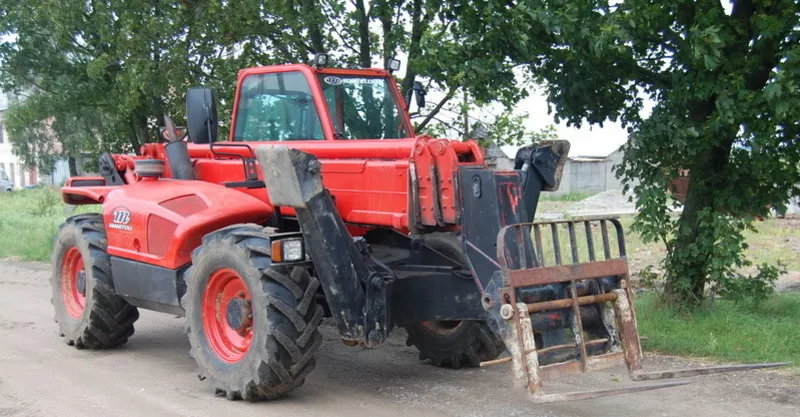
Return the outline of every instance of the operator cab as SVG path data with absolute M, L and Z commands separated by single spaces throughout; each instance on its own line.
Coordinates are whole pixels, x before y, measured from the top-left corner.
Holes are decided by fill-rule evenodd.
M 394 79 L 388 71 L 373 69 L 326 69 L 297 64 L 244 69 L 240 72 L 234 109 L 233 125 L 230 140 L 239 142 L 392 139 L 411 138 L 415 136 L 404 102 Z

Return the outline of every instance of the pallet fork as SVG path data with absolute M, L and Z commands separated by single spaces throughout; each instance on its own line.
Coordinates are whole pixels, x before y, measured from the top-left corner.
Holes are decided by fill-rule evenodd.
M 623 230 L 619 220 L 598 218 L 513 224 L 502 228 L 497 238 L 497 254 L 500 271 L 489 287 L 483 300 L 484 307 L 495 317 L 494 325 L 504 341 L 511 356 L 482 363 L 483 367 L 511 362 L 515 382 L 525 387 L 534 404 L 589 399 L 684 385 L 690 381 L 673 381 L 614 389 L 548 394 L 543 391 L 543 382 L 554 378 L 626 364 L 631 380 L 646 381 L 690 377 L 717 373 L 780 367 L 791 363 L 746 364 L 651 372 L 644 372 L 642 365 L 642 352 L 630 285 Z M 570 318 L 573 342 L 538 349 L 532 316 L 560 311 Z M 520 289 L 553 285 L 565 289 L 565 298 L 528 303 L 519 299 Z M 583 322 L 587 307 L 598 308 L 606 337 L 592 338 Z M 580 262 L 576 231 L 582 225 L 585 232 L 588 262 Z M 550 232 L 554 265 L 545 267 L 543 233 Z M 566 230 L 570 243 L 572 263 L 563 265 L 560 240 Z M 599 230 L 602 237 L 603 260 L 596 260 L 593 232 Z M 608 224 L 616 229 L 617 255 L 612 255 Z M 569 358 L 544 365 L 540 362 L 541 357 Z

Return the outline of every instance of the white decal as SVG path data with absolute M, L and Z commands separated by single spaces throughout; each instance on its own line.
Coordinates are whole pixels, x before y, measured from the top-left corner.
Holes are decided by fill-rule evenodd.
M 132 231 L 132 226 L 128 225 L 131 219 L 131 215 L 130 211 L 126 208 L 122 207 L 117 207 L 112 214 L 113 218 L 111 222 L 108 227 L 119 230 L 128 231 Z

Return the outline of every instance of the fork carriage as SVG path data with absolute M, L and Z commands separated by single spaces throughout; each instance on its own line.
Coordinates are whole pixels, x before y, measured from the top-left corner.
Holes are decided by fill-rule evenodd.
M 497 237 L 497 255 L 499 270 L 487 288 L 482 303 L 492 318 L 490 324 L 503 340 L 509 352 L 509 357 L 483 362 L 481 366 L 511 363 L 515 381 L 526 388 L 533 402 L 542 403 L 587 399 L 682 385 L 689 381 L 675 381 L 613 389 L 545 395 L 542 382 L 556 378 L 626 364 L 631 380 L 638 381 L 686 377 L 715 373 L 784 366 L 788 363 L 777 363 L 723 366 L 644 373 L 642 365 L 642 352 L 629 276 L 623 227 L 617 218 L 588 218 L 582 219 L 520 223 L 503 227 Z M 545 333 L 560 326 L 567 329 L 568 336 L 561 334 L 553 338 L 547 347 L 542 347 Z M 602 242 L 602 259 L 596 259 L 594 231 L 599 230 Z M 569 262 L 564 262 L 561 240 L 565 231 L 569 241 Z M 587 261 L 581 261 L 578 234 L 584 238 Z M 615 254 L 608 226 L 612 226 L 616 243 Z M 546 248 L 542 236 L 549 237 L 553 247 Z M 552 266 L 548 261 L 545 249 L 552 249 Z M 555 338 L 562 343 L 552 344 Z

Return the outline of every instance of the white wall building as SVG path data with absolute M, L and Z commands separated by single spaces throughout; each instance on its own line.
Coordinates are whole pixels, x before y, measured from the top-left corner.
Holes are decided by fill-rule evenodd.
M 12 153 L 12 146 L 9 139 L 8 133 L 4 125 L 4 117 L 8 106 L 8 102 L 6 96 L 0 92 L 0 170 L 4 172 L 6 177 L 13 182 L 16 188 L 21 188 L 30 185 L 36 185 L 39 181 L 38 173 L 34 170 L 30 170 L 21 163 L 18 157 Z
M 0 92 L 0 171 L 4 172 L 6 177 L 14 183 L 16 189 L 39 184 L 59 185 L 66 181 L 69 176 L 68 164 L 66 160 L 57 160 L 52 175 L 42 175 L 35 169 L 30 169 L 23 164 L 17 156 L 13 154 L 10 140 L 8 132 L 5 128 L 4 119 L 6 111 L 8 107 L 8 100 L 6 95 Z

